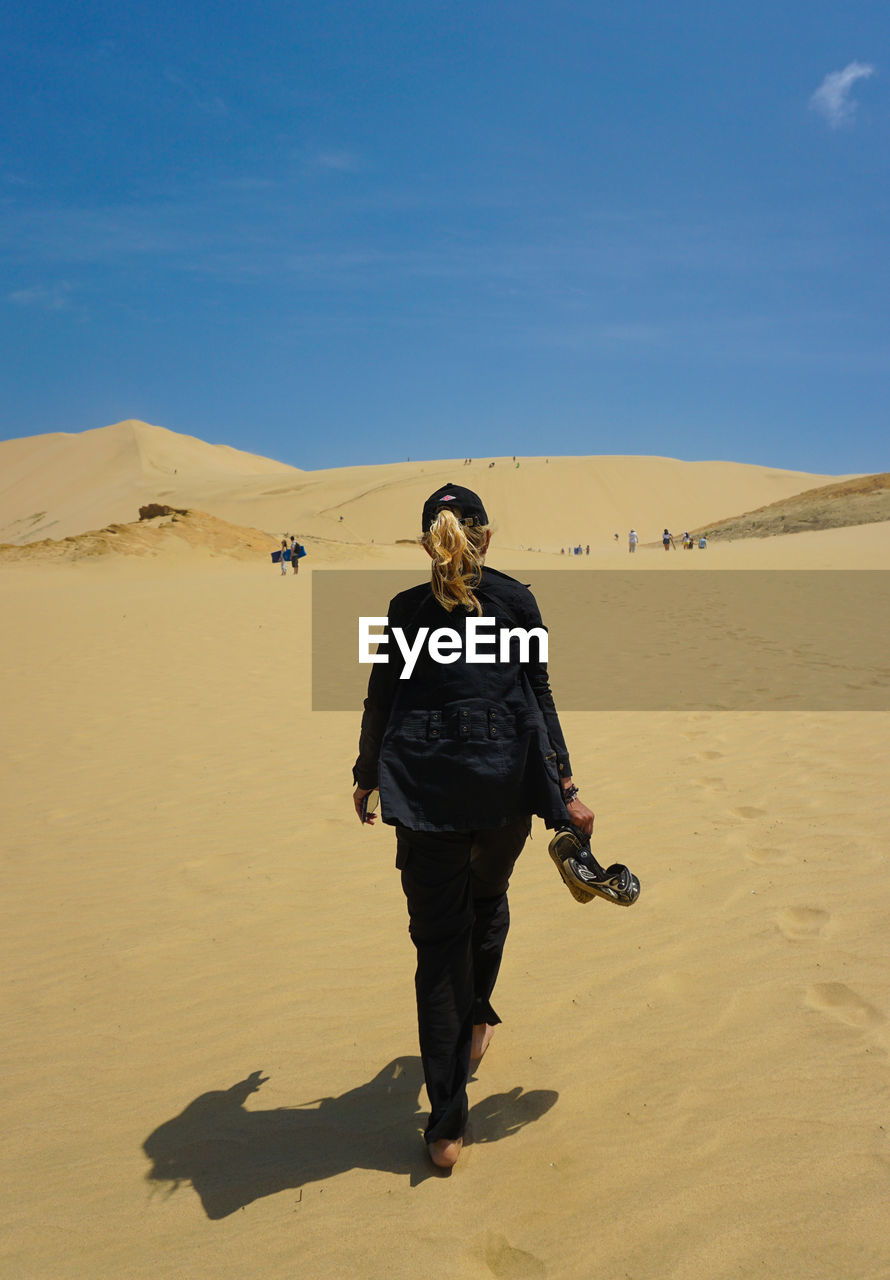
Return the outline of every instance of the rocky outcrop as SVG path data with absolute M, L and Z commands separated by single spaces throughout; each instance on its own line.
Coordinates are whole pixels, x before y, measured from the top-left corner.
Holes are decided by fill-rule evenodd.
M 151 503 L 139 508 L 139 520 L 142 521 L 164 516 L 171 516 L 175 515 L 184 516 L 188 516 L 188 509 L 179 509 L 158 503 Z

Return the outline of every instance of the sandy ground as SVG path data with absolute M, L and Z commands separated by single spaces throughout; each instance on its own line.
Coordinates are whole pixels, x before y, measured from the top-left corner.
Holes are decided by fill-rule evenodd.
M 426 1112 L 413 1022 L 413 962 L 389 829 L 359 827 L 349 801 L 359 714 L 310 712 L 309 649 L 311 554 L 298 580 L 272 568 L 184 552 L 175 557 L 2 567 L 2 804 L 7 912 L 2 938 L 4 1056 L 0 1101 L 7 1170 L 0 1253 L 6 1276 L 83 1278 L 404 1277 L 703 1280 L 731 1277 L 884 1280 L 890 1272 L 885 1210 L 890 1182 L 887 782 L 890 719 L 880 712 L 566 713 L 562 719 L 584 797 L 596 808 L 599 858 L 629 862 L 644 885 L 634 909 L 575 904 L 554 871 L 539 822 L 518 866 L 511 895 L 514 922 L 495 1003 L 505 1021 L 470 1088 L 471 1140 L 451 1177 L 432 1174 L 419 1137 Z M 887 564 L 890 528 L 883 525 L 714 547 L 707 567 L 881 568 Z M 638 552 L 645 566 L 688 572 L 707 558 Z M 376 551 L 373 564 L 418 565 L 417 550 Z M 494 567 L 527 569 L 539 559 L 494 552 Z M 604 546 L 590 565 L 627 567 L 628 557 Z

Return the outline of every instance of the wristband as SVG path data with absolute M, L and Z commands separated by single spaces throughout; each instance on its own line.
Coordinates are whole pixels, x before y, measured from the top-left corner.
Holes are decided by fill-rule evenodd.
M 567 805 L 573 801 L 579 794 L 579 788 L 573 784 L 563 790 L 563 801 Z

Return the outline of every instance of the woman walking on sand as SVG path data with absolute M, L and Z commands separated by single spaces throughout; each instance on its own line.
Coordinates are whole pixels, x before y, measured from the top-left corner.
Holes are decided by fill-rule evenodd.
M 466 1087 L 471 1064 L 480 1060 L 500 1019 L 490 1004 L 509 926 L 508 886 L 513 867 L 529 835 L 532 813 L 541 816 L 550 827 L 569 823 L 589 837 L 595 816 L 579 799 L 544 663 L 538 660 L 535 638 L 524 649 L 515 638 L 497 661 L 470 661 L 467 655 L 476 617 L 495 620 L 483 633 L 489 638 L 503 628 L 542 628 L 538 607 L 528 588 L 484 564 L 492 533 L 481 498 L 463 486 L 447 485 L 430 496 L 423 508 L 421 542 L 433 561 L 430 582 L 398 594 L 388 606 L 388 661 L 373 665 L 363 716 L 358 757 L 353 772 L 355 809 L 364 822 L 363 800 L 379 787 L 382 821 L 396 827 L 396 861 L 407 902 L 410 935 L 417 952 L 416 991 L 421 1056 L 431 1111 L 425 1137 L 433 1164 L 450 1169 L 459 1158 L 468 1111 Z M 399 679 L 405 667 L 401 644 L 414 647 L 423 629 L 451 628 L 455 637 L 445 658 L 421 647 L 409 679 Z M 397 646 L 392 638 L 399 627 L 404 638 Z

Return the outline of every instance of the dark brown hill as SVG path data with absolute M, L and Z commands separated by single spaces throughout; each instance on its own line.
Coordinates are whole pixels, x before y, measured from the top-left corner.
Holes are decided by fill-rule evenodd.
M 811 489 L 745 513 L 697 528 L 693 532 L 696 538 L 703 532 L 711 539 L 720 540 L 761 537 L 831 528 L 890 521 L 890 472 L 854 478 Z

